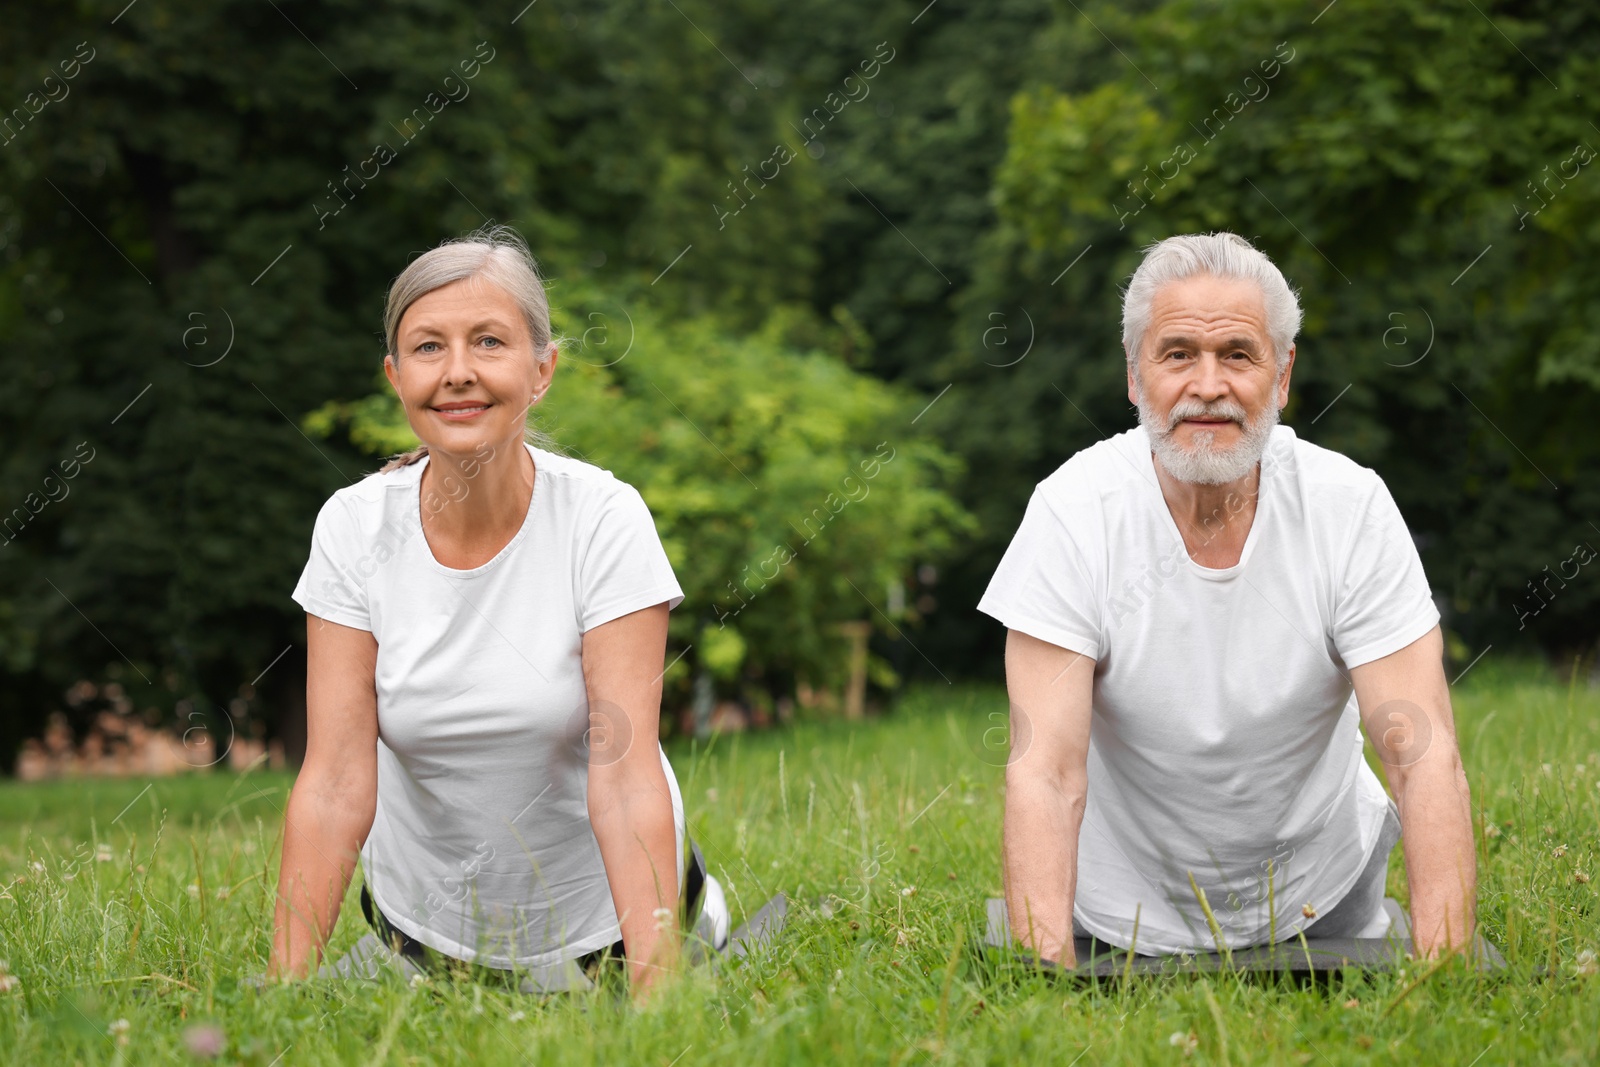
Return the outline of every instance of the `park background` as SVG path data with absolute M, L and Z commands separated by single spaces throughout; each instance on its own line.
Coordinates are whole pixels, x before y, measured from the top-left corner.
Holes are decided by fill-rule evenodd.
M 1600 427 L 1600 15 L 1582 5 L 1481 0 L 1288 2 L 515 0 L 509 3 L 106 0 L 19 7 L 0 32 L 0 433 L 0 772 L 60 780 L 0 783 L 0 1045 L 15 1062 L 631 1062 L 1595 1062 L 1599 1029 L 1597 578 Z M 978 953 L 984 897 L 997 895 L 1006 741 L 1000 627 L 973 607 L 1036 483 L 1077 450 L 1133 426 L 1119 343 L 1120 288 L 1151 240 L 1211 228 L 1246 234 L 1282 266 L 1307 312 L 1285 423 L 1382 474 L 1413 532 L 1444 620 L 1453 699 L 1474 800 L 1483 929 L 1511 962 L 1505 975 L 1423 964 L 1301 988 L 1233 976 L 1075 988 Z M 380 379 L 382 296 L 410 256 L 494 219 L 525 233 L 546 274 L 564 355 L 536 428 L 642 489 L 688 599 L 673 615 L 663 726 L 694 830 L 741 919 L 780 890 L 793 904 L 780 949 L 685 988 L 653 1012 L 525 1001 L 469 986 L 249 989 L 269 946 L 278 834 L 304 731 L 304 617 L 290 598 L 321 502 L 410 442 Z M 333 943 L 341 951 L 365 932 L 353 885 Z M 1397 851 L 1388 889 L 1407 899 Z
M 0 318 L 6 333 L 0 497 L 0 767 L 51 721 L 80 741 L 108 711 L 227 746 L 230 735 L 303 749 L 304 616 L 290 599 L 320 503 L 411 440 L 380 376 L 382 302 L 388 282 L 416 252 L 495 219 L 525 233 L 547 277 L 565 361 L 535 422 L 561 446 L 639 486 L 689 598 L 673 617 L 665 717 L 670 733 L 696 698 L 736 701 L 759 723 L 847 693 L 853 644 L 869 627 L 868 700 L 883 705 L 904 681 L 999 677 L 1002 630 L 973 608 L 1036 483 L 1078 449 L 1133 425 L 1119 345 L 1119 292 L 1145 244 L 1176 232 L 1230 228 L 1259 243 L 1301 292 L 1306 316 L 1285 423 L 1384 476 L 1419 544 L 1458 670 L 1486 649 L 1566 660 L 1596 649 L 1600 588 L 1587 564 L 1600 541 L 1600 180 L 1590 165 L 1600 136 L 1584 92 L 1600 88 L 1600 20 L 1570 5 L 1195 3 L 687 3 L 632 0 L 490 8 L 452 3 L 140 2 L 31 5 L 7 25 L 0 155 Z

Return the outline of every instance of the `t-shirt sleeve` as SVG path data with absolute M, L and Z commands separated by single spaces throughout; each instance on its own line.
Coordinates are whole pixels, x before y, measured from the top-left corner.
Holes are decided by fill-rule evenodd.
M 1440 619 L 1418 552 L 1393 497 L 1382 481 L 1378 480 L 1356 525 L 1336 589 L 1332 636 L 1335 647 L 1347 667 L 1352 668 L 1397 652 L 1429 632 Z
M 1100 596 L 1088 558 L 1042 487 L 1035 489 L 1022 520 L 978 605 L 979 610 L 1001 621 L 1006 627 L 1092 658 L 1099 658 L 1102 637 Z
M 365 583 L 356 565 L 363 552 L 359 528 L 345 501 L 336 496 L 330 498 L 320 510 L 314 528 L 310 553 L 292 597 L 309 613 L 345 626 L 371 631 L 372 627 Z
M 645 501 L 635 487 L 619 482 L 619 487 L 603 505 L 587 545 L 581 553 L 578 577 L 578 622 L 580 633 L 642 608 L 665 602 L 674 609 L 684 598 Z

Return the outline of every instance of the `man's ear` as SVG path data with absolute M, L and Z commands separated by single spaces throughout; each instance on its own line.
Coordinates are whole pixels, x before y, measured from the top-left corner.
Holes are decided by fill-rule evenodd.
M 1127 380 L 1128 400 L 1136 408 L 1138 404 L 1138 396 L 1135 378 L 1135 371 L 1133 359 L 1124 346 Z
M 1287 405 L 1291 373 L 1293 368 L 1296 350 L 1294 345 L 1290 346 L 1288 359 L 1281 374 L 1278 392 L 1277 403 L 1280 410 Z

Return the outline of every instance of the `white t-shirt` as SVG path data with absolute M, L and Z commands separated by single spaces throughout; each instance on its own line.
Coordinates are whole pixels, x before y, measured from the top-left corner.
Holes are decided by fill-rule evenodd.
M 360 855 L 370 893 L 383 913 L 404 933 L 448 955 L 498 968 L 552 964 L 616 942 L 621 931 L 586 804 L 588 701 L 582 670 L 582 633 L 617 617 L 664 601 L 675 607 L 684 597 L 639 491 L 597 466 L 527 445 L 537 469 L 530 504 L 520 530 L 492 560 L 466 571 L 439 564 L 422 533 L 420 480 L 428 459 L 336 491 L 318 514 L 309 561 L 292 596 L 308 613 L 374 634 L 377 644 L 378 780 L 376 818 Z M 685 818 L 675 776 L 661 752 L 679 837 L 680 872 Z M 474 490 L 470 481 L 430 487 L 430 510 Z
M 1326 912 L 1354 885 L 1378 839 L 1388 797 L 1365 761 L 1349 669 L 1398 651 L 1426 634 L 1440 618 L 1404 519 L 1378 474 L 1339 454 L 1298 439 L 1290 427 L 1275 427 L 1262 462 L 1257 509 L 1237 566 L 1209 569 L 1192 561 L 1159 487 L 1148 435 L 1140 426 L 1080 451 L 1040 484 L 978 608 L 1009 627 L 1095 660 L 1086 806 L 1080 836 L 1074 917 L 1080 927 L 1109 943 L 1128 947 L 1138 918 L 1137 952 L 1214 951 L 1214 940 L 1188 877 L 1203 890 L 1230 947 L 1266 943 L 1274 929 L 1267 902 L 1274 900 L 1280 940 L 1308 925 L 1302 905 Z

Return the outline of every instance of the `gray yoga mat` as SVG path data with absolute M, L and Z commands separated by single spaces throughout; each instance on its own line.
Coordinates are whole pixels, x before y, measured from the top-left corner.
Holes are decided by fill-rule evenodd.
M 323 965 L 314 976 L 320 979 L 376 979 L 392 973 L 407 982 L 414 976 L 427 976 L 425 971 L 384 944 L 375 933 L 369 932 L 338 960 Z M 773 941 L 785 926 L 788 900 L 780 893 L 764 905 L 742 925 L 731 933 L 727 944 L 713 959 L 742 957 Z M 538 994 L 592 990 L 595 984 L 571 961 L 526 972 L 520 986 L 520 992 Z M 699 954 L 690 948 L 691 959 L 700 963 Z
M 1280 973 L 1309 977 L 1349 970 L 1381 972 L 1394 970 L 1405 962 L 1405 955 L 1413 950 L 1408 916 L 1393 897 L 1383 901 L 1392 923 L 1388 936 L 1376 938 L 1306 938 L 1234 950 L 1230 961 L 1216 952 L 1163 956 L 1134 955 L 1130 965 L 1127 952 L 1086 937 L 1074 939 L 1078 966 L 1069 973 L 1086 977 L 1111 977 L 1125 973 L 1140 974 L 1199 973 L 1232 969 L 1245 972 Z M 985 945 L 998 951 L 1012 945 L 1004 899 L 988 898 Z M 1500 952 L 1479 933 L 1476 940 L 1476 957 L 1480 970 L 1497 971 L 1508 967 Z

